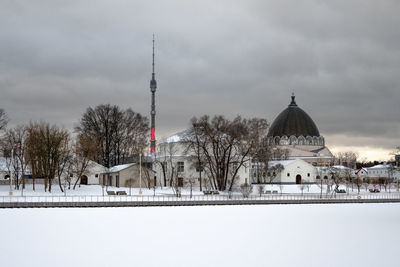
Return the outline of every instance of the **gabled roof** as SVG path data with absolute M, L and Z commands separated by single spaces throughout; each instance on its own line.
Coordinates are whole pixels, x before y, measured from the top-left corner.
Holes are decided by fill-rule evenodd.
M 120 171 L 130 167 L 136 164 L 137 163 L 128 163 L 130 164 L 117 165 L 110 168 L 109 171 L 110 173 L 115 172 L 120 172 Z
M 361 169 L 356 169 L 355 172 L 355 174 L 357 174 L 361 171 L 364 170 L 368 175 L 368 170 L 364 168 L 359 168 Z
M 119 172 L 126 169 L 131 167 L 135 165 L 138 165 L 138 163 L 128 163 L 130 164 L 117 165 L 110 168 L 109 169 L 108 171 L 104 172 L 105 173 L 114 173 Z M 156 173 L 155 171 L 144 166 L 141 167 L 144 169 L 146 169 L 155 173 Z
M 312 166 L 312 165 L 305 161 L 301 159 L 294 159 L 290 160 L 285 160 L 269 161 L 268 163 L 268 167 L 273 167 L 277 165 L 278 164 L 280 164 L 284 166 L 285 167 L 297 161 L 301 161 L 307 164 Z

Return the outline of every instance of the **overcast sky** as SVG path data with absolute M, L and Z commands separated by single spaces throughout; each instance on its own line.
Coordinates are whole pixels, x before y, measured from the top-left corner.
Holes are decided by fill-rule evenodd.
M 186 128 L 191 117 L 206 114 L 222 114 L 232 118 L 239 114 L 245 117 L 262 117 L 271 122 L 290 103 L 290 95 L 294 90 L 298 105 L 312 117 L 332 151 L 354 150 L 371 159 L 384 159 L 400 142 L 400 1 L 351 0 L 319 1 L 210 1 L 206 0 L 196 1 L 122 1 L 71 1 L 41 0 L 36 1 L 0 0 L 0 105 L 9 115 L 12 125 L 38 120 L 43 120 L 73 129 L 87 107 L 104 103 L 117 104 L 147 115 L 150 111 L 150 93 L 152 34 L 156 34 L 156 77 L 158 84 L 156 95 L 156 134 L 158 139 Z

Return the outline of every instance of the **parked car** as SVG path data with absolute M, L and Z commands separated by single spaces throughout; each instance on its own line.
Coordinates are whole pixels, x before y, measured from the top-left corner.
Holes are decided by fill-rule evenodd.
M 203 194 L 206 195 L 218 195 L 219 193 L 219 191 L 215 190 L 203 190 Z
M 346 193 L 346 190 L 342 189 L 338 189 L 334 192 L 339 193 Z

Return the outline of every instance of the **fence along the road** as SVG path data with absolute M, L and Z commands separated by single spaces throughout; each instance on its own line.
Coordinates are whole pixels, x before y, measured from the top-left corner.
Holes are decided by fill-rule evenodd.
M 308 200 L 325 200 L 329 199 L 348 200 L 360 200 L 364 199 L 371 200 L 387 199 L 400 200 L 400 192 L 395 192 L 393 193 L 372 193 L 359 195 L 355 194 L 320 194 L 316 193 L 298 194 L 273 194 L 258 196 L 254 195 L 247 197 L 240 195 L 193 195 L 192 197 L 185 195 L 179 197 L 172 195 L 155 196 L 147 195 L 142 196 L 138 195 L 127 195 L 103 196 L 88 195 L 84 196 L 80 195 L 60 196 L 0 196 L 0 203 L 34 203 L 42 202 L 46 203 L 65 202 L 74 202 L 78 203 L 95 202 L 158 202 L 205 201 L 213 202 L 211 201 L 245 201 L 286 200 L 293 200 L 297 201 Z

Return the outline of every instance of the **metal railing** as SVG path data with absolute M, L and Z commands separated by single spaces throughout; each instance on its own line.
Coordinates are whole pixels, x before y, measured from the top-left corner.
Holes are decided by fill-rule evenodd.
M 395 192 L 393 193 L 383 193 L 353 194 L 322 194 L 315 193 L 293 194 L 266 194 L 259 196 L 253 195 L 246 197 L 239 195 L 193 195 L 192 197 L 185 195 L 179 197 L 172 195 L 158 195 L 154 196 L 146 195 L 121 195 L 99 196 L 93 195 L 47 196 L 0 196 L 0 203 L 55 203 L 59 202 L 72 203 L 87 203 L 92 202 L 96 203 L 113 202 L 183 202 L 209 202 L 211 203 L 217 201 L 235 202 L 239 201 L 246 202 L 250 201 L 254 202 L 258 201 L 262 202 L 267 201 L 287 201 L 332 200 L 400 200 L 400 192 Z

